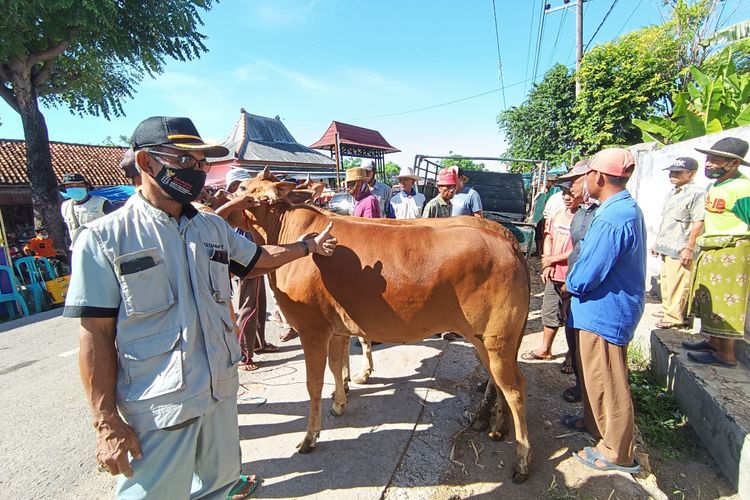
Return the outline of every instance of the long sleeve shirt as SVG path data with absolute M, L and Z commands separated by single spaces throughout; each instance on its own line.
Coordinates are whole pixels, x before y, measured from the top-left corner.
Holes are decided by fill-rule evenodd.
M 369 190 L 362 194 L 360 198 L 355 197 L 355 206 L 353 215 L 358 217 L 373 218 L 380 218 L 381 216 L 379 200 Z
M 623 191 L 606 200 L 595 213 L 594 218 L 582 242 L 578 261 L 568 274 L 566 283 L 568 291 L 572 294 L 571 309 L 575 328 L 590 331 L 617 345 L 625 345 L 631 341 L 644 309 L 646 264 L 646 229 L 642 212 L 628 191 Z

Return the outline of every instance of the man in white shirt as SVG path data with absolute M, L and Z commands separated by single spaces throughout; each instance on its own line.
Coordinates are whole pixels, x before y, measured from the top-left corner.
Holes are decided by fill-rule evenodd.
M 425 196 L 416 190 L 416 183 L 420 177 L 414 173 L 413 169 L 404 166 L 397 178 L 401 186 L 401 190 L 392 196 L 389 204 L 387 208 L 387 217 L 398 219 L 413 219 L 421 217 L 425 201 Z

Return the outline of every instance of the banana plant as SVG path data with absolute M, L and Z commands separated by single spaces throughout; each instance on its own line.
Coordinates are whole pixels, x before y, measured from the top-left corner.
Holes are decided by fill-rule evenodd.
M 641 130 L 644 141 L 653 141 L 665 145 L 744 125 L 750 124 L 750 74 L 738 74 L 732 59 L 731 46 L 722 52 L 721 63 L 715 75 L 708 75 L 695 66 L 688 68 L 693 79 L 686 91 L 673 95 L 674 106 L 670 117 L 653 115 L 646 120 L 636 119 L 631 120 Z

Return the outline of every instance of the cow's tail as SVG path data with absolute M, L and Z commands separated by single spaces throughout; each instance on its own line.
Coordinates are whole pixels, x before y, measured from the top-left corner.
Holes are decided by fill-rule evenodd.
M 527 261 L 519 246 L 517 252 L 518 259 L 522 264 L 524 268 L 527 281 L 527 295 L 530 306 L 531 286 L 531 282 L 530 269 Z M 528 321 L 530 307 L 527 307 L 527 313 L 524 319 L 523 325 L 519 336 L 516 350 L 515 355 L 515 359 L 517 359 L 519 354 L 521 345 L 524 337 Z

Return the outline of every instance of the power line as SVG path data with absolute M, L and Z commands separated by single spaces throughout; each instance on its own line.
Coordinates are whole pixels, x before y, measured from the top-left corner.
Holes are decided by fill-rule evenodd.
M 636 12 L 640 6 L 643 0 L 639 0 L 635 7 L 631 13 L 623 24 L 615 38 L 619 37 L 619 36 L 625 28 L 630 20 Z
M 590 45 L 609 16 L 618 2 L 620 0 L 613 0 L 613 2 L 591 38 L 585 47 L 584 52 L 588 50 L 589 45 Z
M 529 73 L 529 63 L 531 59 L 531 54 L 532 40 L 534 20 L 534 5 L 533 1 L 528 3 L 532 4 L 531 5 L 529 36 L 527 54 L 526 62 L 525 77 L 526 81 L 528 81 Z M 526 86 L 524 86 L 524 94 L 526 91 Z
M 551 66 L 555 55 L 558 44 L 559 39 L 561 32 L 567 13 L 568 9 L 565 9 L 562 14 L 556 37 L 550 57 L 548 62 L 548 66 Z
M 498 61 L 498 69 L 500 82 L 502 91 L 503 105 L 503 109 L 507 108 L 506 104 L 506 100 L 504 88 L 503 76 L 501 56 L 499 37 L 499 33 L 495 2 L 495 0 L 492 1 L 494 20 L 496 38 Z
M 545 18 L 545 0 L 542 0 L 541 5 L 542 9 L 540 15 L 540 26 L 538 34 L 536 50 L 534 62 L 533 83 L 535 83 L 537 75 L 539 63 L 539 59 L 543 37 L 544 32 Z

